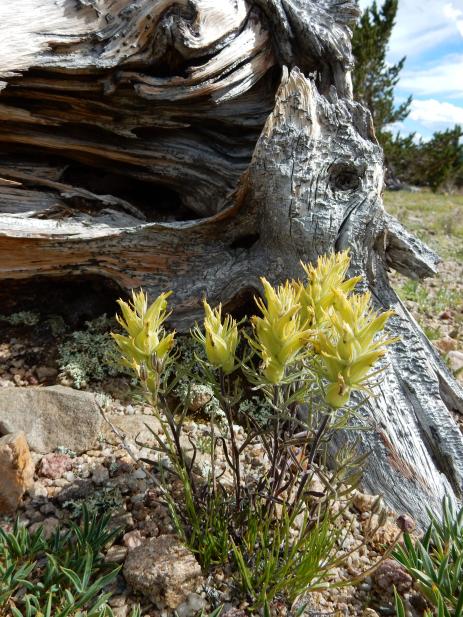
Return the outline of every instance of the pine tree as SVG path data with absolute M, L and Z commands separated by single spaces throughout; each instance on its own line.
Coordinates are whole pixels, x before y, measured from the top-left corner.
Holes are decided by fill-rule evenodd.
M 463 171 L 463 132 L 460 126 L 456 125 L 453 129 L 449 129 L 442 131 L 436 131 L 433 135 L 432 139 L 421 144 L 420 153 L 420 159 L 424 177 L 427 183 L 434 192 L 440 189 L 449 191 L 460 184 Z
M 387 64 L 386 59 L 389 42 L 395 22 L 398 5 L 398 0 L 385 0 L 380 9 L 375 0 L 370 7 L 365 9 L 353 34 L 353 52 L 356 62 L 353 74 L 354 97 L 370 109 L 379 141 L 385 146 L 389 140 L 389 136 L 382 134 L 387 132 L 387 125 L 405 119 L 409 112 L 411 97 L 396 108 L 394 104 L 394 89 L 399 79 L 399 75 L 404 65 L 405 57 L 393 66 Z

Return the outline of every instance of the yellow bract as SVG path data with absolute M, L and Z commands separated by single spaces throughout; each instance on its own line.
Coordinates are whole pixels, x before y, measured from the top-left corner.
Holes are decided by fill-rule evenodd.
M 362 277 L 356 277 L 345 279 L 350 263 L 350 259 L 348 251 L 319 257 L 315 266 L 311 264 L 301 264 L 307 276 L 306 286 L 299 282 L 294 284 L 300 291 L 300 298 L 302 319 L 307 321 L 312 326 L 321 326 L 326 320 L 327 312 L 333 304 L 335 291 L 339 291 L 347 294 L 352 291 Z
M 379 314 L 372 310 L 370 292 L 349 295 L 339 290 L 333 290 L 332 310 L 328 313 L 329 322 L 326 328 L 318 330 L 313 342 L 314 349 L 320 356 L 323 376 L 328 380 L 325 399 L 328 404 L 335 408 L 343 407 L 348 401 L 352 390 L 364 389 L 367 383 L 373 366 L 386 352 L 385 346 L 397 340 L 384 335 L 378 336 L 387 321 L 394 312 L 390 310 Z
M 122 364 L 134 371 L 137 376 L 148 382 L 148 386 L 154 386 L 156 375 L 165 364 L 174 343 L 175 331 L 166 334 L 163 324 L 170 314 L 167 310 L 167 299 L 172 292 L 161 293 L 152 304 L 148 306 L 148 300 L 146 294 L 142 291 L 137 292 L 132 291 L 132 301 L 127 303 L 119 298 L 118 302 L 122 315 L 117 315 L 116 319 L 123 329 L 127 332 L 127 336 L 114 333 L 112 335 L 121 352 Z
M 196 327 L 193 332 L 193 336 L 203 345 L 209 362 L 216 368 L 220 368 L 225 374 L 231 373 L 235 367 L 235 354 L 239 339 L 237 323 L 230 315 L 226 315 L 222 324 L 222 308 L 221 304 L 213 310 L 211 308 L 204 298 L 203 303 L 205 313 L 204 324 L 205 335 Z
M 262 277 L 265 301 L 256 297 L 256 303 L 262 313 L 262 317 L 255 316 L 251 318 L 254 329 L 254 338 L 250 338 L 250 343 L 262 360 L 262 373 L 270 384 L 278 384 L 284 379 L 286 368 L 302 357 L 302 350 L 306 347 L 311 336 L 311 332 L 301 318 L 300 312 L 301 306 L 299 300 L 301 291 L 288 281 L 274 289 L 266 279 Z

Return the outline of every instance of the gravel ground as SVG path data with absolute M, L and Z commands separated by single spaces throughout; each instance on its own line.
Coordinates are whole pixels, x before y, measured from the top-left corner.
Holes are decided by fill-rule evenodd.
M 174 532 L 167 510 L 161 504 L 163 495 L 151 479 L 152 467 L 143 463 L 136 464 L 109 427 L 101 437 L 99 447 L 80 456 L 59 452 L 43 456 L 35 455 L 36 469 L 35 484 L 25 499 L 19 514 L 23 524 L 33 530 L 42 524 L 47 534 L 74 516 L 84 503 L 102 512 L 112 509 L 114 524 L 123 528 L 120 538 L 108 549 L 107 560 L 125 561 L 127 553 L 147 540 Z M 375 497 L 358 493 L 351 508 L 342 515 L 339 525 L 352 528 L 342 550 L 359 545 L 349 558 L 347 567 L 333 571 L 333 580 L 343 580 L 354 577 L 372 567 L 399 533 L 394 512 L 388 511 L 386 522 L 365 545 L 365 538 L 371 535 L 368 530 L 377 525 L 377 515 L 370 512 Z M 308 614 L 383 615 L 391 614 L 391 580 L 400 582 L 404 572 L 394 568 L 391 574 L 381 572 L 368 576 L 358 586 L 312 594 L 303 600 L 308 603 Z M 195 593 L 202 598 L 206 611 L 220 604 L 224 605 L 224 615 L 237 616 L 248 606 L 245 598 L 240 595 L 226 568 L 218 568 Z M 125 405 L 117 401 L 111 401 L 107 413 L 112 423 L 127 435 L 129 445 L 137 457 L 153 457 L 152 452 L 135 444 L 134 438 L 150 415 L 149 408 L 141 405 Z M 115 594 L 111 601 L 117 617 L 125 616 L 131 604 L 141 602 L 144 614 L 153 617 L 170 615 L 169 611 L 157 610 L 149 601 L 132 593 L 121 574 L 112 587 Z M 265 462 L 261 447 L 257 445 L 249 454 L 248 475 L 259 475 Z M 207 431 L 207 425 L 190 420 L 187 433 L 197 444 Z M 275 616 L 291 614 L 283 603 L 275 602 L 273 608 Z M 12 523 L 4 522 L 3 527 L 8 529 Z M 226 461 L 218 460 L 219 469 Z M 201 454 L 197 466 L 201 470 Z M 243 430 L 238 436 L 243 439 Z

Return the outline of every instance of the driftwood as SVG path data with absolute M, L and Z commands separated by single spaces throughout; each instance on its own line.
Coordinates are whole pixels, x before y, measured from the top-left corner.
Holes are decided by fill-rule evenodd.
M 388 504 L 425 522 L 425 506 L 437 508 L 444 492 L 460 499 L 463 483 L 463 439 L 451 413 L 463 411 L 463 394 L 387 281 L 389 267 L 414 278 L 434 275 L 438 257 L 385 213 L 382 204 L 383 162 L 368 112 L 352 100 L 350 27 L 358 12 L 355 2 L 344 0 L 26 0 L 0 8 L 0 16 L 6 36 L 0 44 L 0 262 L 0 277 L 5 290 L 24 280 L 30 289 L 39 281 L 48 281 L 50 288 L 64 279 L 85 281 L 96 275 L 112 282 L 123 292 L 141 285 L 154 295 L 164 289 L 174 289 L 175 325 L 184 330 L 201 314 L 200 300 L 205 292 L 212 302 L 223 301 L 230 310 L 245 309 L 248 298 L 259 291 L 259 276 L 265 275 L 274 281 L 301 275 L 299 260 L 314 260 L 319 254 L 350 247 L 353 258 L 352 273 L 363 274 L 379 308 L 393 306 L 397 313 L 389 328 L 402 339 L 392 348 L 377 397 L 361 407 L 373 429 L 362 434 L 362 448 L 372 451 L 364 481 L 370 491 L 383 493 Z

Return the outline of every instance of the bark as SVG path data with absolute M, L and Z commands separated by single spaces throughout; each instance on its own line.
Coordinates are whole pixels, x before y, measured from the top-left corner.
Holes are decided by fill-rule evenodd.
M 372 451 L 364 483 L 371 491 L 384 493 L 387 503 L 426 522 L 425 506 L 437 508 L 444 492 L 460 499 L 463 479 L 463 440 L 451 413 L 463 411 L 463 394 L 388 283 L 387 270 L 392 268 L 415 278 L 434 274 L 438 257 L 385 213 L 382 204 L 383 160 L 367 110 L 351 100 L 350 26 L 358 11 L 354 2 L 334 0 L 232 0 L 215 3 L 208 0 L 29 0 L 0 9 L 9 36 L 0 45 L 0 120 L 0 278 L 6 283 L 102 276 L 116 284 L 122 292 L 141 285 L 154 295 L 168 288 L 175 290 L 175 326 L 184 330 L 201 314 L 201 296 L 235 309 L 260 289 L 259 278 L 262 274 L 274 281 L 301 276 L 300 260 L 311 261 L 321 254 L 350 247 L 353 258 L 352 273 L 362 273 L 378 307 L 397 309 L 389 329 L 402 338 L 390 352 L 376 398 L 362 405 L 362 415 L 372 428 L 362 434 L 361 448 Z

